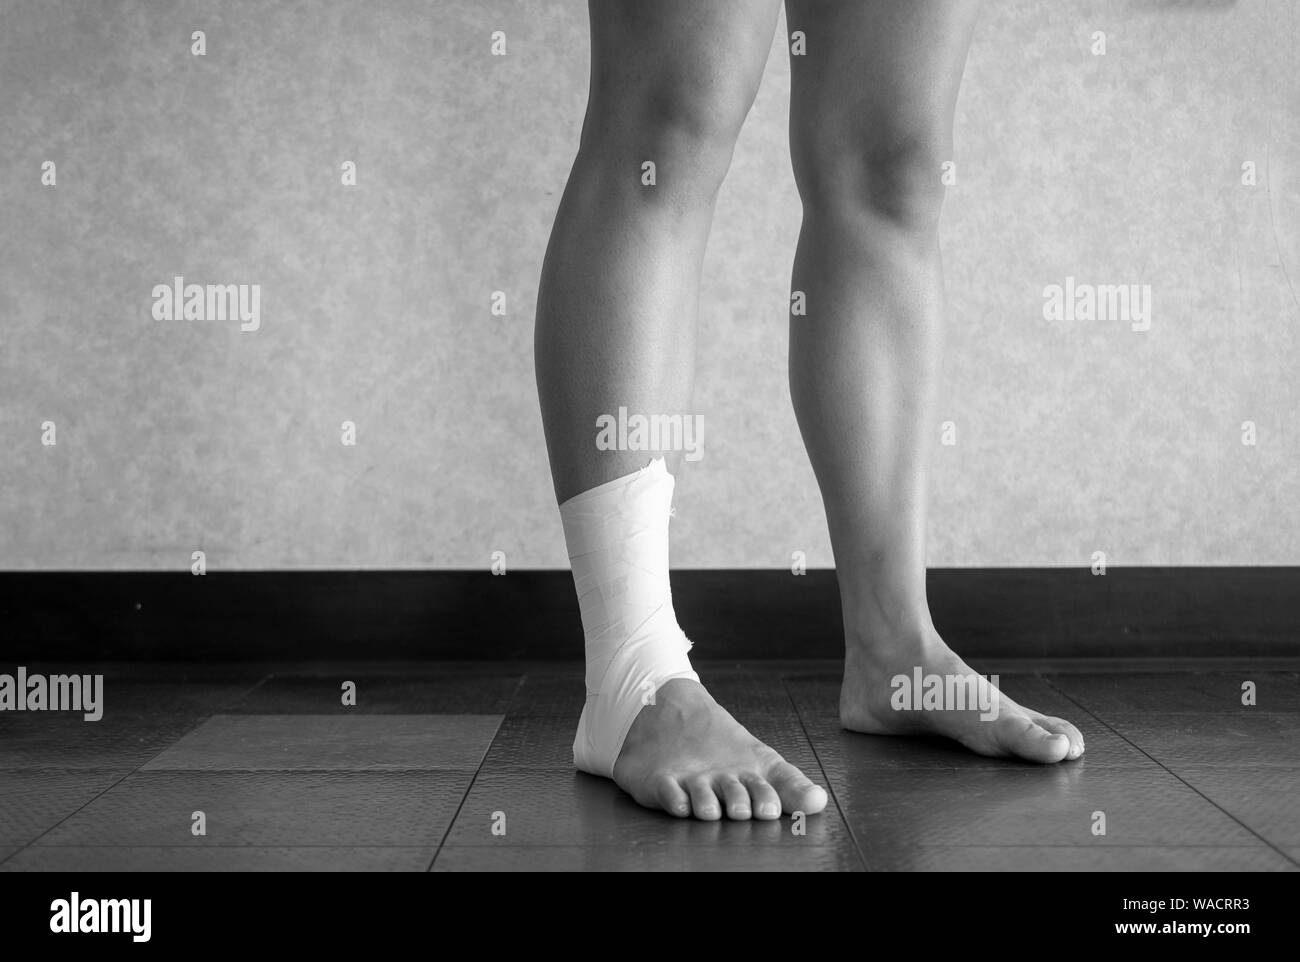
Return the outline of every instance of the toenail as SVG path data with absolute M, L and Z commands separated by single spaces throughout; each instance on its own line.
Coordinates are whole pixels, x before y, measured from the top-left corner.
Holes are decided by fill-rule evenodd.
M 774 805 L 769 803 L 761 806 L 760 809 L 761 814 L 768 817 L 779 815 L 779 809 Z

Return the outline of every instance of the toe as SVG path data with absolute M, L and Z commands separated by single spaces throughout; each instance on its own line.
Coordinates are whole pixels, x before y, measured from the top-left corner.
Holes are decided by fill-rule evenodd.
M 1072 760 L 1081 756 L 1085 750 L 1084 740 L 1082 734 L 1076 726 L 1063 719 L 1034 713 L 1033 719 L 1040 726 L 1048 731 L 1066 736 L 1069 740 L 1069 750 L 1065 758 Z
M 788 814 L 798 811 L 808 814 L 814 814 L 823 810 L 827 803 L 827 795 L 825 791 L 810 780 L 795 766 L 783 761 L 773 767 L 768 773 L 768 780 L 776 790 L 781 800 L 783 811 Z
M 1009 754 L 1040 763 L 1055 763 L 1064 759 L 1071 748 L 1068 736 L 1051 731 L 1035 722 L 1026 715 L 1016 717 L 1005 717 L 1001 733 L 1002 746 Z
M 749 793 L 751 800 L 751 810 L 755 818 L 763 820 L 770 820 L 780 818 L 782 807 L 781 798 L 771 784 L 757 774 L 743 777 L 742 781 Z
M 659 779 L 656 787 L 655 796 L 660 806 L 667 812 L 676 817 L 688 817 L 691 812 L 691 800 L 687 793 L 676 780 L 668 776 L 664 776 Z
M 686 780 L 685 787 L 690 796 L 692 812 L 697 819 L 706 820 L 718 820 L 721 816 L 721 807 L 710 780 L 703 776 L 697 776 Z
M 723 799 L 727 817 L 733 820 L 747 820 L 751 818 L 751 802 L 749 793 L 736 776 L 724 776 L 716 780 L 714 788 L 715 794 Z

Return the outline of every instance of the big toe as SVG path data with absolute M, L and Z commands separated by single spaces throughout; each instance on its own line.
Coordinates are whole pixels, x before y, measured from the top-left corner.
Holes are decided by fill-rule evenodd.
M 767 780 L 775 789 L 781 801 L 783 812 L 789 815 L 797 811 L 806 814 L 815 814 L 820 812 L 826 807 L 828 800 L 826 791 L 814 783 L 795 766 L 782 760 L 768 771 Z
M 1030 761 L 1047 764 L 1059 762 L 1066 758 L 1071 748 L 1071 742 L 1068 735 L 1052 731 L 1024 716 L 1003 719 L 1000 742 L 1007 753 Z
M 1086 751 L 1083 736 L 1079 729 L 1071 723 L 1063 719 L 1034 713 L 1033 720 L 1041 727 L 1050 732 L 1066 736 L 1069 741 L 1069 748 L 1066 759 L 1073 760 L 1078 758 Z

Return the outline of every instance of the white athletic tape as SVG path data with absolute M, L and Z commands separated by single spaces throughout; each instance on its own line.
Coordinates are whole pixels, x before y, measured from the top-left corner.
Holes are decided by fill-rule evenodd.
M 574 764 L 585 772 L 610 777 L 626 736 L 641 708 L 652 703 L 657 689 L 672 678 L 698 679 L 686 655 L 692 645 L 677 624 L 669 584 L 669 516 L 675 481 L 660 457 L 641 470 L 579 494 L 559 507 L 580 607 L 585 639 L 587 696 L 574 745 Z

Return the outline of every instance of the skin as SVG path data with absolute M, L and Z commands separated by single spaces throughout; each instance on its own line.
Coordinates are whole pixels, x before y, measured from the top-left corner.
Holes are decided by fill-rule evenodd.
M 942 163 L 952 158 L 952 116 L 979 0 L 787 0 L 787 23 L 807 35 L 807 54 L 792 58 L 791 156 L 804 213 L 791 284 L 807 298 L 807 316 L 791 316 L 789 371 L 796 416 L 823 496 L 841 591 L 847 649 L 840 719 L 848 729 L 875 734 L 933 733 L 952 737 L 977 752 L 1049 763 L 1080 756 L 1084 739 L 1073 725 L 1022 708 L 1000 693 L 996 720 L 981 722 L 978 711 L 894 711 L 890 678 L 919 666 L 927 673 L 972 674 L 933 628 L 925 594 L 926 460 L 942 346 L 943 286 L 938 240 Z M 644 467 L 650 457 L 664 456 L 674 474 L 681 452 L 600 451 L 593 442 L 596 418 L 619 409 L 673 415 L 691 412 L 700 273 L 716 198 L 770 51 L 780 0 L 601 0 L 591 3 L 592 87 L 579 150 L 559 208 L 543 268 L 535 335 L 537 381 L 557 502 Z M 826 807 L 826 792 L 745 730 L 697 683 L 678 679 L 663 685 L 634 722 L 614 769 L 614 781 L 641 803 L 686 818 L 772 818 L 795 811 L 813 814 Z M 656 187 L 641 185 L 641 164 L 656 162 Z

